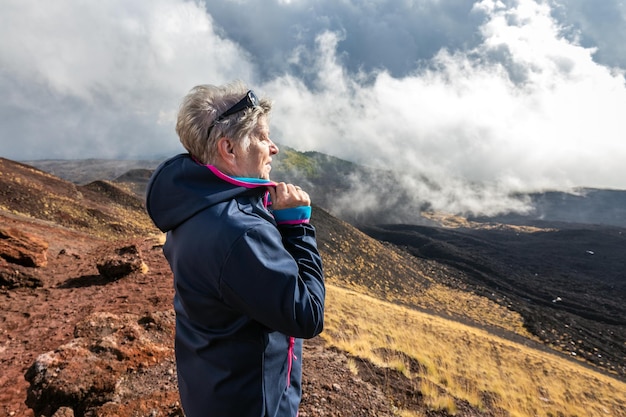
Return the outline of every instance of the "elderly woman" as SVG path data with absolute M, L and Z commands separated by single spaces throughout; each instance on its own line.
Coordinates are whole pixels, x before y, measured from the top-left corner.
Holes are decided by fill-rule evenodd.
M 176 129 L 181 142 L 188 152 L 165 161 L 153 173 L 147 191 L 147 211 L 158 228 L 168 234 L 163 250 L 174 275 L 176 324 L 175 345 L 179 388 L 183 409 L 188 417 L 296 416 L 301 397 L 301 366 L 302 338 L 312 338 L 323 330 L 325 289 L 321 259 L 317 247 L 314 228 L 310 223 L 310 197 L 299 186 L 270 181 L 272 156 L 280 150 L 270 138 L 268 122 L 271 104 L 267 99 L 260 99 L 240 82 L 224 86 L 199 85 L 193 88 L 184 99 L 179 112 Z

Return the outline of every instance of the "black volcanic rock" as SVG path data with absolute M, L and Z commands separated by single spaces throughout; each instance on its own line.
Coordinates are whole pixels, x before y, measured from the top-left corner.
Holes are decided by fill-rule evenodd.
M 517 231 L 513 228 L 496 230 L 450 229 L 433 227 L 402 225 L 360 226 L 362 231 L 374 238 L 401 246 L 417 257 L 441 262 L 459 270 L 468 281 L 448 285 L 459 285 L 490 298 L 520 313 L 524 318 L 528 330 L 559 351 L 583 358 L 610 372 L 626 377 L 626 281 L 626 229 L 598 226 L 588 227 L 571 225 L 566 230 L 552 229 L 530 233 Z

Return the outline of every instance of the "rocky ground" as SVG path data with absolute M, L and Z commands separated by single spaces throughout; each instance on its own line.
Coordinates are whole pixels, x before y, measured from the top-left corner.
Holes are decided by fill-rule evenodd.
M 8 262 L 3 258 L 0 267 L 0 303 L 0 416 L 183 416 L 177 394 L 173 344 L 172 284 L 170 271 L 162 255 L 159 238 L 139 238 L 110 242 L 84 233 L 58 227 L 48 222 L 3 214 L 0 219 L 4 255 L 17 246 L 21 256 Z M 353 366 L 348 366 L 348 355 L 327 346 L 322 338 L 305 341 L 304 362 L 304 393 L 300 417 L 341 416 L 394 416 L 399 408 L 424 409 L 415 381 L 408 380 L 396 371 L 381 368 L 352 357 Z M 460 403 L 461 415 L 490 415 L 485 411 L 479 414 Z M 444 415 L 424 411 L 424 416 Z
M 0 416 L 182 416 L 177 392 L 173 348 L 172 277 L 161 251 L 162 238 L 147 220 L 141 201 L 107 182 L 99 181 L 80 187 L 27 166 L 0 159 Z M 614 375 L 624 376 L 625 349 L 623 252 L 626 240 L 618 230 L 604 236 L 599 230 L 573 236 L 570 230 L 556 236 L 559 240 L 545 247 L 514 233 L 490 234 L 462 234 L 437 228 L 414 228 L 407 233 L 407 226 L 371 229 L 367 232 L 406 248 L 408 253 L 386 252 L 381 244 L 323 212 L 316 211 L 320 245 L 326 252 L 325 265 L 337 276 L 371 285 L 367 280 L 392 269 L 407 293 L 427 284 L 413 281 L 427 262 L 418 258 L 434 259 L 448 266 L 439 278 L 443 284 L 490 295 L 523 314 L 530 329 L 538 335 L 545 334 L 545 345 L 573 347 L 579 355 Z M 401 409 L 410 409 L 423 417 L 447 416 L 424 407 L 417 380 L 409 380 L 393 370 L 383 369 L 330 347 L 319 337 L 305 342 L 304 363 L 304 395 L 300 415 L 304 417 L 331 416 L 394 416 Z M 542 266 L 558 271 L 561 264 L 572 265 L 561 279 L 542 286 L 543 275 L 534 273 Z M 459 400 L 457 417 L 502 415 L 490 409 L 476 410 Z M 585 287 L 585 273 L 590 271 L 604 278 L 598 285 Z M 352 261 L 367 255 L 375 257 L 357 267 Z M 519 252 L 502 250 L 508 242 L 523 249 Z M 515 263 L 527 263 L 531 252 L 528 270 L 515 267 Z M 544 256 L 556 247 L 555 257 Z M 599 360 L 598 351 L 611 361 Z M 345 253 L 335 253 L 340 245 Z

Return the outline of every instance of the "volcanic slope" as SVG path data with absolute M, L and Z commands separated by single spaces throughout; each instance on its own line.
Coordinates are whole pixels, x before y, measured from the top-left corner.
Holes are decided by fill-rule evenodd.
M 115 386 L 125 387 L 124 381 L 134 381 L 132 397 L 124 397 L 124 392 L 104 393 L 96 398 L 110 398 L 107 403 L 81 403 L 77 392 L 93 392 L 102 387 L 68 386 L 69 382 L 44 380 L 45 385 L 29 389 L 24 376 L 39 357 L 49 358 L 79 343 L 92 343 L 89 355 L 109 352 L 99 343 L 110 338 L 109 329 L 103 340 L 79 341 L 80 330 L 98 321 L 94 314 L 113 314 L 123 321 L 126 315 L 136 315 L 148 330 L 157 312 L 171 311 L 171 275 L 161 252 L 162 237 L 146 217 L 142 201 L 122 185 L 103 180 L 78 186 L 26 165 L 0 158 L 0 223 L 3 230 L 17 230 L 32 241 L 45 241 L 47 260 L 38 267 L 24 267 L 0 257 L 0 278 L 31 276 L 30 280 L 0 280 L 0 387 L 0 405 L 7 415 L 34 415 L 23 403 L 28 395 L 31 406 L 43 397 L 51 413 L 53 405 L 69 407 L 79 416 L 88 414 L 101 416 L 162 415 L 180 415 L 180 407 L 175 401 L 175 383 L 172 379 L 172 356 L 154 364 L 158 355 L 138 351 L 128 356 L 133 364 L 119 364 L 120 357 L 107 359 L 114 361 L 102 371 L 123 369 Z M 434 261 L 418 258 L 393 245 L 379 242 L 316 207 L 313 214 L 329 286 L 328 312 L 328 335 L 306 342 L 305 391 L 301 416 L 399 415 L 400 411 L 410 409 L 413 416 L 475 416 L 504 415 L 488 389 L 484 389 L 485 398 L 474 405 L 447 387 L 447 404 L 437 404 L 432 385 L 421 386 L 418 379 L 354 353 L 346 354 L 354 345 L 340 349 L 342 336 L 352 334 L 362 325 L 336 314 L 345 305 L 351 316 L 366 311 L 372 322 L 391 320 L 394 310 L 409 322 L 417 310 L 434 314 L 421 317 L 441 316 L 476 325 L 531 345 L 536 343 L 525 329 L 521 315 L 485 297 L 460 288 L 449 288 L 449 283 L 464 279 L 454 268 Z M 131 245 L 137 246 L 146 268 L 115 280 L 106 279 L 95 266 L 105 252 Z M 589 401 L 604 403 L 608 410 L 620 410 L 619 399 L 604 399 L 604 389 L 600 388 Z M 378 348 L 378 355 L 406 358 L 416 372 L 425 366 L 401 352 Z M 63 369 L 76 369 L 80 361 L 63 364 L 42 378 L 52 378 Z M 171 334 L 159 351 L 171 349 Z M 91 370 L 79 368 L 76 376 L 89 375 Z M 45 386 L 55 390 L 56 397 L 47 396 Z M 370 299 L 350 296 L 350 292 L 367 295 Z M 437 381 L 439 392 L 446 392 L 446 387 Z M 126 334 L 123 344 L 134 345 Z M 461 342 L 453 340 L 450 349 Z M 360 334 L 368 333 L 364 324 Z
M 3 212 L 46 221 L 103 238 L 116 238 L 122 235 L 129 237 L 148 234 L 156 230 L 146 215 L 143 203 L 132 191 L 112 182 L 99 180 L 80 186 L 64 180 L 28 165 L 0 158 L 0 208 Z

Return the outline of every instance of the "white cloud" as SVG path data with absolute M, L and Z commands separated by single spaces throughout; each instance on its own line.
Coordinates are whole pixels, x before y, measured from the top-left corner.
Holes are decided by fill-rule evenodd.
M 22 126 L 13 131 L 3 128 L 0 152 L 5 156 L 22 158 L 43 157 L 37 145 L 47 140 L 64 146 L 51 145 L 48 155 L 74 157 L 96 152 L 106 156 L 112 156 L 153 151 L 155 142 L 170 150 L 177 144 L 172 138 L 175 111 L 183 94 L 196 84 L 209 82 L 218 83 L 229 81 L 233 77 L 254 81 L 254 69 L 245 50 L 235 43 L 217 34 L 212 19 L 200 4 L 186 1 L 164 0 L 141 2 L 110 1 L 93 3 L 62 0 L 42 4 L 38 1 L 24 0 L 3 5 L 0 26 L 0 92 L 13 98 L 12 103 L 4 103 L 3 114 L 19 107 Z M 157 128 L 169 123 L 168 130 Z
M 372 166 L 398 168 L 410 178 L 424 174 L 443 186 L 445 193 L 421 190 L 421 197 L 436 203 L 438 209 L 454 208 L 459 211 L 476 211 L 479 206 L 502 207 L 508 192 L 579 186 L 624 187 L 626 144 L 622 139 L 626 124 L 618 112 L 626 107 L 626 90 L 623 73 L 593 62 L 593 51 L 564 39 L 547 6 L 528 0 L 521 0 L 516 7 L 505 7 L 500 3 L 485 0 L 476 6 L 489 12 L 489 18 L 482 27 L 484 42 L 473 50 L 450 52 L 443 50 L 423 69 L 399 79 L 384 71 L 375 75 L 374 81 L 347 73 L 336 57 L 337 35 L 325 33 L 318 37 L 315 65 L 309 69 L 319 75 L 311 91 L 291 76 L 278 78 L 265 86 L 277 100 L 275 122 L 282 142 L 299 149 L 315 149 Z M 489 187 L 479 192 L 470 186 L 472 182 L 486 183 Z
M 383 0 L 358 8 L 350 1 L 270 1 L 260 5 L 249 0 L 196 2 L 179 0 L 85 2 L 62 0 L 52 2 L 0 0 L 0 95 L 0 155 L 15 159 L 94 157 L 150 157 L 181 151 L 173 127 L 179 100 L 194 84 L 219 84 L 239 78 L 275 100 L 272 128 L 275 140 L 301 150 L 316 150 L 371 166 L 398 169 L 406 175 L 401 181 L 414 187 L 417 200 L 429 200 L 436 208 L 472 212 L 520 205 L 506 198 L 508 191 L 583 186 L 626 188 L 626 142 L 622 137 L 626 127 L 620 113 L 626 106 L 624 67 L 602 65 L 596 57 L 605 56 L 605 62 L 626 62 L 618 48 L 604 48 L 611 35 L 623 33 L 622 29 L 602 29 L 598 14 L 564 23 L 565 17 L 580 16 L 585 7 L 530 0 L 445 0 L 402 3 Z M 420 184 L 420 175 L 427 175 L 437 186 Z M 614 0 L 607 0 L 612 7 L 624 11 Z M 594 45 L 591 39 L 605 40 Z

